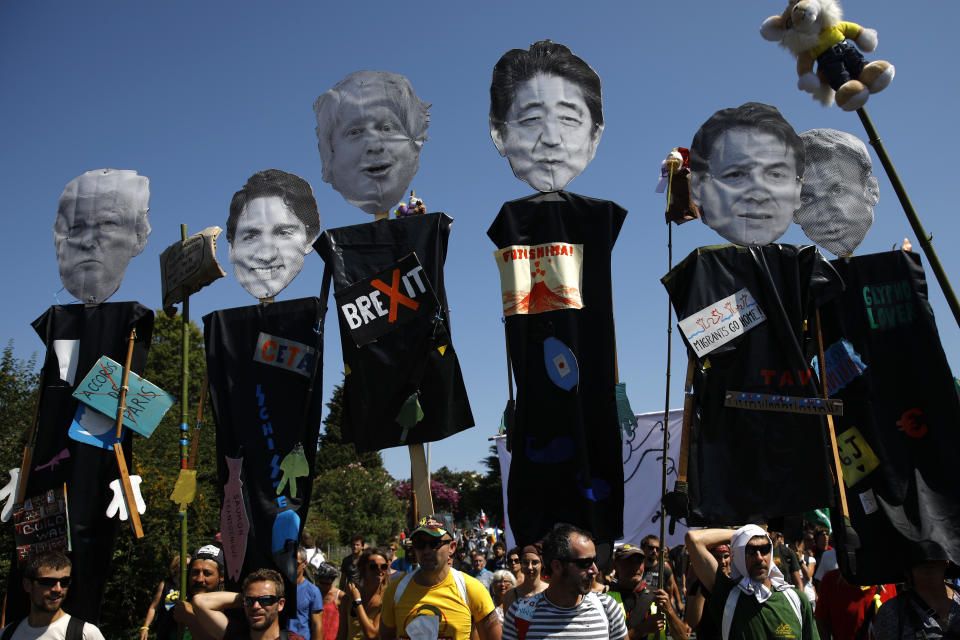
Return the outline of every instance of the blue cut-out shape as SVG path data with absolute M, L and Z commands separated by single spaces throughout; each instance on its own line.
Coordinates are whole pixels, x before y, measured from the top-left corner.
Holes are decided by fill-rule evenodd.
M 275 519 L 272 530 L 272 537 L 271 552 L 276 553 L 284 550 L 286 542 L 291 540 L 295 541 L 299 539 L 300 520 L 299 515 L 293 510 L 287 510 L 278 514 Z
M 586 498 L 594 502 L 598 502 L 607 498 L 611 493 L 611 488 L 608 482 L 601 478 L 590 478 L 590 487 L 585 487 L 583 483 L 583 472 L 578 475 L 578 488 L 581 494 Z
M 526 442 L 526 456 L 530 461 L 538 463 L 555 463 L 570 460 L 573 456 L 575 448 L 572 438 L 568 437 L 559 437 L 552 440 L 545 446 L 539 449 L 535 449 L 533 445 L 535 438 L 531 437 L 527 437 Z
M 570 349 L 561 341 L 554 337 L 549 337 L 544 340 L 543 346 L 544 350 L 544 363 L 548 376 L 553 383 L 564 390 L 569 390 L 577 386 L 579 379 L 579 371 L 576 357 Z
M 68 436 L 76 441 L 101 448 L 112 450 L 116 441 L 115 430 L 115 420 L 104 414 L 79 402 L 77 409 L 68 431 Z

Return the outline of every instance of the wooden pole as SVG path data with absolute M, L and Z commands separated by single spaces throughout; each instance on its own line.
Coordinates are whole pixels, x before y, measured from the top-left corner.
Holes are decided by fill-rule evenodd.
M 142 539 L 144 535 L 122 447 L 123 415 L 125 411 L 130 369 L 136 333 L 132 328 L 128 340 L 127 351 L 123 368 L 122 382 L 119 394 L 116 423 L 115 440 L 113 447 L 115 457 L 132 530 L 136 539 Z
M 845 489 L 834 424 L 832 414 L 826 413 L 828 432 L 832 454 L 832 465 L 843 519 L 849 519 L 849 512 Z M 824 353 L 823 341 L 819 309 L 816 309 L 815 314 L 818 348 L 818 366 L 822 389 L 822 395 L 824 399 L 829 398 L 826 383 Z

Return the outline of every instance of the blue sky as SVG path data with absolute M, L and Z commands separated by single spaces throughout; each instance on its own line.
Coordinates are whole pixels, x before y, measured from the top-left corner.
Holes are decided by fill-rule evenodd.
M 606 128 L 594 162 L 567 190 L 615 201 L 630 211 L 612 257 L 620 376 L 638 413 L 663 409 L 667 297 L 658 280 L 668 270 L 662 196 L 653 192 L 661 159 L 674 145 L 688 146 L 696 129 L 715 110 L 754 100 L 776 105 L 799 132 L 812 127 L 833 127 L 866 138 L 856 115 L 821 106 L 795 88 L 794 62 L 786 51 L 758 36 L 759 23 L 784 3 L 748 0 L 732 3 L 589 3 L 564 1 L 360 3 L 300 2 L 7 2 L 0 5 L 0 193 L 5 242 L 0 257 L 5 312 L 0 315 L 0 340 L 13 339 L 21 358 L 43 347 L 28 324 L 54 302 L 60 286 L 51 231 L 59 195 L 67 181 L 91 168 L 134 169 L 151 179 L 151 236 L 144 254 L 134 259 L 113 301 L 136 300 L 153 308 L 160 307 L 159 252 L 178 239 L 180 222 L 194 232 L 211 225 L 225 226 L 230 198 L 254 171 L 275 167 L 301 175 L 314 186 L 324 229 L 369 221 L 322 180 L 311 106 L 314 99 L 352 70 L 370 68 L 405 74 L 421 98 L 432 103 L 430 133 L 413 186 L 432 211 L 443 211 L 455 218 L 446 270 L 453 333 L 478 427 L 432 446 L 432 468 L 478 469 L 507 397 L 498 276 L 486 230 L 504 201 L 532 194 L 495 150 L 487 132 L 491 67 L 503 52 L 547 37 L 567 45 L 596 69 L 603 81 Z M 880 46 L 870 59 L 884 57 L 898 67 L 892 86 L 866 106 L 951 277 L 960 280 L 952 152 L 960 141 L 954 118 L 958 97 L 955 73 L 949 71 L 960 4 L 919 1 L 907 13 L 901 4 L 849 0 L 847 18 L 878 30 Z M 881 191 L 875 224 L 858 253 L 884 251 L 913 233 L 876 158 Z M 254 302 L 230 274 L 191 298 L 191 317 Z M 931 298 L 948 358 L 956 371 L 960 333 L 929 271 Z M 697 221 L 674 230 L 674 263 L 698 246 L 718 243 L 720 237 Z M 342 376 L 336 317 L 329 312 L 323 384 L 325 399 Z M 323 261 L 309 254 L 302 273 L 277 299 L 318 295 Z M 675 331 L 671 406 L 681 405 L 684 354 Z M 386 467 L 398 478 L 410 473 L 405 449 L 385 451 Z M 781 241 L 807 243 L 796 226 Z M 224 238 L 218 256 L 230 272 Z

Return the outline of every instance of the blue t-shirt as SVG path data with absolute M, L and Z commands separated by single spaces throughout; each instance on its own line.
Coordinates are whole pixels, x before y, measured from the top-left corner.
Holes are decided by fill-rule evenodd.
M 296 617 L 291 617 L 288 622 L 288 631 L 299 634 L 305 638 L 310 638 L 310 613 L 323 610 L 323 596 L 319 589 L 307 579 L 297 585 L 297 610 Z

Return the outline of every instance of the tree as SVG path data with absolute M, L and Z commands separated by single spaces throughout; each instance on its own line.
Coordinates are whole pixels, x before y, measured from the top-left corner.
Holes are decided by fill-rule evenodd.
M 461 500 L 458 491 L 435 479 L 431 479 L 430 486 L 431 494 L 433 502 L 434 511 L 439 513 L 448 512 L 452 513 L 456 516 L 458 504 Z M 412 505 L 411 501 L 412 493 L 410 482 L 405 480 L 395 484 L 393 488 L 394 493 L 401 500 Z
M 134 434 L 134 455 L 130 473 L 142 476 L 141 492 L 148 509 L 141 517 L 145 538 L 136 541 L 128 527 L 123 527 L 114 551 L 114 560 L 105 594 L 101 627 L 106 637 L 134 638 L 156 586 L 166 575 L 169 564 L 179 552 L 181 539 L 179 509 L 169 498 L 180 469 L 181 373 L 182 316 L 168 317 L 158 310 L 144 377 L 176 397 L 176 401 L 149 439 Z M 188 549 L 191 554 L 201 545 L 212 541 L 219 528 L 220 503 L 215 454 L 215 429 L 212 414 L 207 403 L 203 425 L 200 431 L 197 461 L 197 496 L 187 509 Z M 202 332 L 192 321 L 189 326 L 189 426 L 192 433 L 206 369 Z
M 307 522 L 318 522 L 324 519 L 336 526 L 341 544 L 347 544 L 351 536 L 357 534 L 374 538 L 382 544 L 399 533 L 402 522 L 404 505 L 391 489 L 394 480 L 383 467 L 367 468 L 357 461 L 346 465 L 325 471 L 316 477 L 311 502 L 311 513 Z
M 382 468 L 383 464 L 381 454 L 376 451 L 357 454 L 355 444 L 343 442 L 342 433 L 343 399 L 343 384 L 335 386 L 330 400 L 326 405 L 329 411 L 323 422 L 325 428 L 323 433 L 319 436 L 315 470 L 318 475 L 324 472 L 358 462 L 368 469 Z

